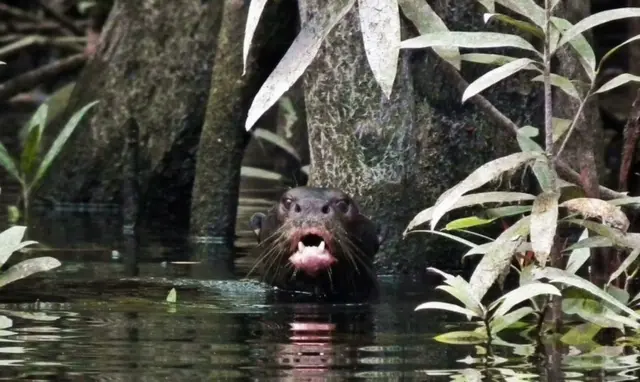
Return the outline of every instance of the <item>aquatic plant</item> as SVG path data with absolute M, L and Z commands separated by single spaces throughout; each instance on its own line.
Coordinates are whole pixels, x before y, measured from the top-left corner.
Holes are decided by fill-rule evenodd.
M 72 115 L 53 142 L 47 153 L 41 159 L 42 145 L 42 140 L 47 120 L 48 106 L 45 102 L 40 106 L 31 118 L 28 124 L 26 138 L 23 143 L 19 160 L 12 157 L 4 145 L 0 144 L 0 164 L 21 186 L 21 200 L 26 221 L 28 221 L 30 197 L 40 184 L 58 155 L 86 112 L 99 101 L 95 101 L 88 104 Z
M 640 269 L 637 259 L 640 254 L 640 234 L 628 232 L 630 222 L 619 206 L 640 204 L 640 198 L 625 197 L 606 201 L 596 197 L 577 197 L 565 191 L 575 185 L 559 178 L 556 169 L 559 155 L 566 146 L 580 119 L 585 105 L 594 95 L 608 91 L 632 81 L 640 82 L 640 77 L 625 73 L 601 85 L 596 81 L 605 61 L 621 47 L 640 38 L 636 35 L 610 50 L 597 63 L 593 49 L 582 34 L 601 24 L 629 17 L 640 17 L 640 8 L 622 8 L 600 12 L 587 17 L 574 25 L 565 19 L 551 15 L 552 11 L 561 1 L 545 0 L 545 7 L 540 7 L 533 0 L 478 1 L 489 11 L 484 16 L 485 21 L 498 20 L 527 33 L 542 44 L 540 49 L 516 34 L 489 32 L 460 32 L 438 31 L 402 41 L 401 49 L 420 49 L 429 47 L 500 48 L 514 48 L 533 53 L 533 58 L 519 58 L 503 55 L 476 53 L 461 55 L 460 59 L 497 66 L 468 85 L 462 96 L 462 102 L 472 98 L 493 85 L 523 70 L 540 73 L 531 80 L 543 82 L 545 104 L 544 149 L 531 138 L 538 134 L 538 129 L 531 126 L 520 127 L 511 121 L 507 122 L 515 134 L 521 151 L 486 163 L 440 196 L 433 206 L 419 213 L 409 224 L 404 234 L 415 232 L 426 232 L 447 237 L 471 247 L 464 256 L 483 255 L 468 281 L 434 270 L 444 276 L 446 285 L 437 288 L 454 296 L 465 307 L 437 302 L 426 302 L 415 309 L 442 309 L 478 318 L 484 326 L 485 334 L 476 331 L 472 337 L 491 340 L 493 335 L 532 313 L 539 316 L 536 333 L 539 338 L 542 333 L 542 321 L 550 306 L 560 307 L 561 312 L 553 311 L 552 328 L 559 331 L 563 321 L 557 316 L 577 316 L 597 329 L 590 331 L 592 337 L 600 328 L 609 327 L 625 332 L 628 328 L 639 329 L 640 315 L 626 305 L 638 305 L 640 295 L 630 299 L 628 290 L 630 283 Z M 615 247 L 630 250 L 631 254 L 611 276 L 603 289 L 576 274 L 590 256 L 590 248 Z M 538 195 L 514 192 L 491 192 L 469 193 L 509 173 L 526 167 L 531 169 L 541 190 Z M 572 48 L 590 81 L 586 90 L 576 87 L 576 82 L 551 71 L 551 59 L 565 44 Z M 551 87 L 556 87 L 579 102 L 578 110 L 572 119 L 553 118 Z M 503 284 L 506 276 L 513 268 L 520 274 L 520 287 L 504 295 L 487 307 L 480 303 L 495 282 Z M 487 208 L 483 214 L 450 221 L 442 230 L 435 230 L 438 223 L 450 211 L 468 206 L 519 203 L 515 205 Z M 487 225 L 508 216 L 521 218 L 493 240 L 470 229 Z M 558 228 L 581 226 L 584 230 L 580 239 L 569 247 L 559 251 Z M 495 2 L 526 19 L 520 20 L 495 12 Z M 457 233 L 471 234 L 489 239 L 487 243 L 477 244 L 461 237 Z M 626 278 L 624 290 L 613 286 L 612 282 L 623 274 Z M 422 7 L 424 19 L 432 20 L 438 17 L 432 10 Z M 562 253 L 571 251 L 566 267 L 561 269 Z M 515 305 L 526 301 L 531 305 L 509 312 Z M 431 229 L 415 229 L 428 222 Z M 562 304 L 550 305 L 556 298 L 561 298 Z

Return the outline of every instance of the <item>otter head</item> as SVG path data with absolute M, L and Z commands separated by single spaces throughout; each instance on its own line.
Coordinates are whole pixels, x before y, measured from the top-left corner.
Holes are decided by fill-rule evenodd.
M 293 269 L 293 274 L 303 273 L 310 278 L 315 278 L 341 268 L 366 268 L 370 266 L 371 260 L 379 246 L 375 225 L 361 213 L 357 204 L 350 196 L 340 190 L 324 188 L 298 187 L 285 192 L 275 206 L 266 214 L 255 214 L 251 220 L 251 225 L 264 249 L 265 256 L 277 256 L 279 261 L 264 259 L 265 263 L 284 265 Z

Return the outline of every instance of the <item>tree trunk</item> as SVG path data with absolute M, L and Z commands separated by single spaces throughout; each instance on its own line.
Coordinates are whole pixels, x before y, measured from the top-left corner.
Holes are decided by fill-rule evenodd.
M 212 241 L 230 245 L 234 234 L 240 181 L 240 172 L 245 148 L 250 136 L 245 130 L 244 126 L 251 101 L 270 72 L 283 54 L 285 46 L 282 42 L 295 24 L 295 11 L 291 11 L 291 5 L 282 3 L 266 7 L 252 43 L 247 70 L 243 75 L 242 46 L 248 8 L 241 0 L 225 0 L 224 5 L 223 19 L 218 40 L 218 53 L 216 57 L 211 82 L 211 88 L 204 125 L 200 139 L 192 201 L 190 229 L 195 241 Z M 271 36 L 276 36 L 276 42 L 269 41 Z
M 469 103 L 461 104 L 461 95 L 443 69 L 444 62 L 428 51 L 402 51 L 393 92 L 389 101 L 384 97 L 369 68 L 361 37 L 357 10 L 355 6 L 329 35 L 304 78 L 306 107 L 312 165 L 310 177 L 310 184 L 338 187 L 355 196 L 367 213 L 382 226 L 387 238 L 377 258 L 378 268 L 383 271 L 421 271 L 427 266 L 459 266 L 460 252 L 449 252 L 458 248 L 454 243 L 426 234 L 413 234 L 402 240 L 402 233 L 411 219 L 420 211 L 432 205 L 440 194 L 486 161 L 517 150 L 513 134 L 498 128 Z M 542 100 L 538 93 L 523 88 L 515 77 L 503 82 L 485 94 L 502 111 L 518 123 L 531 123 L 531 110 L 542 110 Z M 440 2 L 441 9 L 436 8 L 451 30 L 486 29 L 475 1 Z M 302 25 L 311 17 L 327 11 L 326 2 L 318 0 L 300 0 Z M 476 76 L 479 68 L 469 65 Z M 409 37 L 405 29 L 403 39 Z
M 197 144 L 203 122 L 222 9 L 221 2 L 143 0 L 139 1 L 116 1 L 104 28 L 97 51 L 78 79 L 65 112 L 56 125 L 60 127 L 72 114 L 90 101 L 99 100 L 92 118 L 85 119 L 66 146 L 40 191 L 39 195 L 63 202 L 103 202 L 120 203 L 122 199 L 123 166 L 126 159 L 125 131 L 126 121 L 133 118 L 139 125 L 139 187 L 145 207 L 142 212 L 147 218 L 176 219 L 187 226 Z

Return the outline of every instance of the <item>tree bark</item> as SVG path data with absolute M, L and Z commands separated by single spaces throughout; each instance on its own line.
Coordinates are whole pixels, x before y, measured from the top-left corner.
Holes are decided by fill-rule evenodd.
M 126 160 L 125 121 L 131 118 L 139 122 L 139 187 L 144 205 L 141 213 L 147 218 L 163 222 L 176 219 L 187 226 L 195 162 L 195 153 L 203 122 L 222 9 L 222 2 L 212 1 L 178 0 L 169 2 L 156 0 L 116 1 L 103 30 L 97 51 L 78 78 L 68 105 L 60 120 L 52 126 L 54 135 L 72 114 L 90 101 L 99 100 L 92 117 L 84 120 L 55 163 L 39 194 L 61 202 L 101 202 L 120 203 L 122 199 L 123 166 Z
M 378 268 L 383 271 L 421 271 L 427 266 L 459 266 L 457 246 L 428 234 L 413 234 L 402 240 L 402 233 L 411 219 L 420 211 L 432 205 L 440 194 L 486 161 L 516 150 L 515 140 L 510 132 L 497 128 L 469 104 L 461 104 L 461 95 L 443 74 L 441 65 L 448 65 L 428 51 L 402 51 L 393 92 L 389 100 L 384 97 L 370 70 L 362 42 L 357 11 L 355 6 L 329 35 L 314 62 L 304 76 L 306 109 L 312 165 L 310 179 L 312 185 L 339 187 L 354 196 L 385 232 L 386 240 L 377 258 Z M 531 110 L 541 110 L 541 98 L 532 91 L 524 90 L 513 78 L 495 87 L 498 91 L 488 91 L 488 98 L 517 123 L 530 122 Z M 469 30 L 483 28 L 482 16 L 474 1 L 458 1 L 454 3 L 440 2 L 436 8 L 451 30 Z M 318 0 L 301 0 L 300 11 L 303 25 L 311 17 L 327 11 L 326 2 Z M 403 39 L 409 37 L 405 27 Z

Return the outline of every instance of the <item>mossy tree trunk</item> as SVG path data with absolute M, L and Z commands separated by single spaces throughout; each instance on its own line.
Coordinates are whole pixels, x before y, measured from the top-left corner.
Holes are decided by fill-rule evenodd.
M 513 135 L 492 123 L 477 109 L 468 103 L 462 105 L 460 93 L 444 73 L 442 65 L 448 65 L 428 51 L 402 51 L 393 92 L 389 101 L 384 97 L 369 68 L 363 46 L 356 6 L 331 32 L 304 78 L 305 97 L 312 165 L 310 184 L 338 187 L 356 196 L 365 211 L 382 226 L 387 238 L 378 257 L 378 268 L 383 271 L 422 271 L 427 265 L 447 266 L 460 264 L 460 251 L 448 256 L 445 250 L 456 249 L 452 243 L 427 234 L 415 234 L 403 239 L 402 232 L 417 213 L 433 204 L 440 194 L 486 161 L 518 150 Z M 500 110 L 519 124 L 531 123 L 531 110 L 542 110 L 541 93 L 520 85 L 521 78 L 517 77 L 503 82 L 485 94 Z M 480 9 L 474 0 L 435 3 L 434 6 L 451 30 L 467 31 L 485 29 Z M 303 24 L 315 14 L 327 10 L 322 0 L 300 0 L 300 13 Z M 477 77 L 486 67 L 464 65 L 465 77 Z M 411 37 L 405 24 L 404 38 Z
M 122 196 L 123 167 L 127 156 L 125 143 L 127 120 L 134 119 L 139 127 L 139 187 L 146 209 L 146 218 L 177 219 L 187 226 L 197 144 L 203 122 L 223 3 L 216 1 L 177 0 L 168 2 L 156 0 L 126 1 L 116 1 L 105 25 L 97 51 L 78 79 L 61 122 L 90 101 L 99 100 L 93 116 L 80 125 L 45 181 L 38 195 L 60 201 L 71 202 L 102 202 L 120 203 Z

